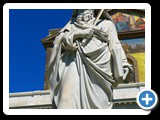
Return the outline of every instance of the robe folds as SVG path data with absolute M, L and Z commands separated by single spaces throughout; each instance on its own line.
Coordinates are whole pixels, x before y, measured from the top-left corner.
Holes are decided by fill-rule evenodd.
M 117 36 L 117 32 L 114 25 L 111 21 L 107 20 L 99 20 L 96 25 L 100 29 L 99 33 L 95 31 L 94 35 L 90 38 L 86 40 L 87 39 L 74 39 L 74 34 L 76 30 L 86 29 L 85 27 L 71 20 L 58 34 L 54 41 L 54 45 L 50 60 L 48 71 L 48 77 L 50 84 L 50 94 L 52 102 L 53 108 L 64 109 L 108 109 L 112 108 L 113 104 L 112 102 L 113 96 L 112 86 L 116 86 L 117 84 L 116 77 L 119 73 L 123 75 L 123 70 L 120 68 L 128 67 L 132 67 L 127 61 L 125 54 L 119 41 Z M 113 66 L 117 64 L 117 60 L 119 61 L 118 64 L 119 68 Z M 115 50 L 117 51 L 117 53 L 111 52 Z M 115 55 L 118 54 L 118 57 Z

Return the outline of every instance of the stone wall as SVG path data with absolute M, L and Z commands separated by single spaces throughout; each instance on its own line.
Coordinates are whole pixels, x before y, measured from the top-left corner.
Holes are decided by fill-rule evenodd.
M 45 90 L 43 91 L 38 91 L 26 92 L 14 93 L 10 93 L 9 98 L 9 108 L 12 109 L 51 109 L 51 104 L 49 90 Z M 139 109 L 139 107 L 136 102 L 136 97 L 139 91 L 143 89 L 144 89 L 145 84 L 143 83 L 131 83 L 129 84 L 119 84 L 118 87 L 114 88 L 113 91 L 114 98 L 113 103 L 114 101 L 114 105 L 113 109 Z

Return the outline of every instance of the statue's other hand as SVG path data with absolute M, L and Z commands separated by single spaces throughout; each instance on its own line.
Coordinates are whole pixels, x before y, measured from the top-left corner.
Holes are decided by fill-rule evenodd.
M 127 66 L 126 68 L 122 68 L 124 69 L 124 73 L 123 80 L 126 80 L 126 78 L 129 72 L 129 68 Z
M 132 67 L 129 67 L 130 72 L 131 72 L 133 75 L 134 71 Z
M 127 83 L 132 80 L 132 78 L 134 71 L 132 67 L 130 66 L 123 68 L 124 70 L 124 74 L 123 79 L 125 83 Z M 130 75 L 129 76 L 129 74 L 130 74 Z

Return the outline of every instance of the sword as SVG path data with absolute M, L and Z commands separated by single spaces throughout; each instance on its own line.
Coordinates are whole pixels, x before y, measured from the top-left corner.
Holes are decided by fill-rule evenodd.
M 94 22 L 93 23 L 94 27 L 102 14 L 104 10 L 105 9 L 101 9 L 96 18 Z
M 98 29 L 94 29 L 94 27 L 98 21 L 102 14 L 104 10 L 105 9 L 101 9 L 98 14 L 96 18 L 93 23 L 92 29 L 96 30 Z M 84 45 L 86 44 L 88 39 L 84 39 L 82 42 L 82 46 L 86 46 Z

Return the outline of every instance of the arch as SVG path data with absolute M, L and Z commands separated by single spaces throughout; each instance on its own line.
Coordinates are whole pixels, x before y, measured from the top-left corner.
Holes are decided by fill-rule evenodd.
M 137 60 L 132 56 L 128 54 L 126 56 L 129 63 L 133 65 L 134 75 L 134 81 L 132 82 L 139 82 L 139 78 L 138 67 Z

